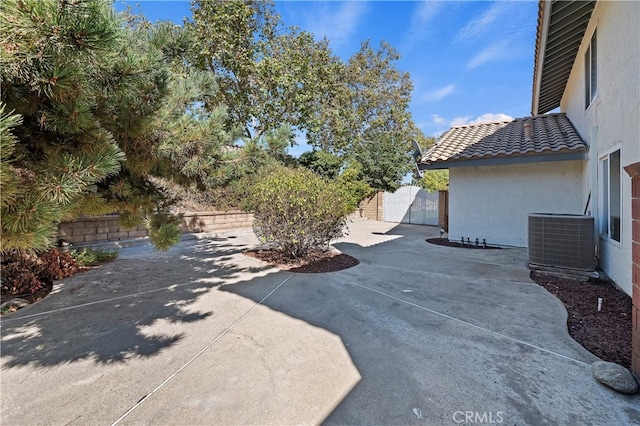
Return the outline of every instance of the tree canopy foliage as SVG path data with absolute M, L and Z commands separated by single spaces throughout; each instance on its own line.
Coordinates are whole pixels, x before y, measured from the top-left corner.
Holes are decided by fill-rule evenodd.
M 393 191 L 400 186 L 403 176 L 411 170 L 411 163 L 409 155 L 411 138 L 421 138 L 421 132 L 414 124 L 408 109 L 413 87 L 409 75 L 398 70 L 395 64 L 400 54 L 389 44 L 383 41 L 377 50 L 372 48 L 369 42 L 365 41 L 358 52 L 346 63 L 341 64 L 337 78 L 342 84 L 338 86 L 337 94 L 323 102 L 315 112 L 318 116 L 317 121 L 323 124 L 317 129 L 312 129 L 308 134 L 310 143 L 325 150 L 347 157 L 361 164 L 365 180 L 372 188 Z
M 3 65 L 0 75 L 3 131 L 2 194 L 2 250 L 43 248 L 49 245 L 60 221 L 74 219 L 82 214 L 95 215 L 119 211 L 123 224 L 132 226 L 142 222 L 148 225 L 151 238 L 158 248 L 166 249 L 180 238 L 175 217 L 169 213 L 170 201 L 151 178 L 163 175 L 178 180 L 209 180 L 220 153 L 219 144 L 232 142 L 232 135 L 222 125 L 224 108 L 198 112 L 183 107 L 201 102 L 189 89 L 199 85 L 198 93 L 213 91 L 215 82 L 210 76 L 188 73 L 181 76 L 173 66 L 181 62 L 180 54 L 189 42 L 178 28 L 165 25 L 154 27 L 132 19 L 128 22 L 113 11 L 110 1 L 67 2 L 50 0 L 6 0 L 0 20 L 0 58 Z
M 394 191 L 401 183 L 402 177 L 411 170 L 410 139 L 425 139 L 413 121 L 408 108 L 413 88 L 409 74 L 398 70 L 396 64 L 400 56 L 390 43 L 384 42 L 375 50 L 368 41 L 363 42 L 360 50 L 345 62 L 331 53 L 329 40 L 316 41 L 311 33 L 285 26 L 276 12 L 272 2 L 246 0 L 241 2 L 225 2 L 194 0 L 192 29 L 199 44 L 198 63 L 200 67 L 214 71 L 221 89 L 218 100 L 229 108 L 230 125 L 244 128 L 246 136 L 259 136 L 285 123 L 289 124 L 294 132 L 303 132 L 313 147 L 347 160 L 360 162 L 366 182 L 374 188 Z
M 335 179 L 340 175 L 341 169 L 344 163 L 343 159 L 326 151 L 318 150 L 314 150 L 303 153 L 299 158 L 299 162 L 302 166 L 311 170 L 323 177 L 330 179 Z
M 296 130 L 317 127 L 312 112 L 315 106 L 332 93 L 333 77 L 339 64 L 329 48 L 327 40 L 315 41 L 312 34 L 292 27 L 285 27 L 271 1 L 241 1 L 235 2 L 196 0 L 192 2 L 193 20 L 190 24 L 199 46 L 195 63 L 202 69 L 210 70 L 216 75 L 220 90 L 217 94 L 217 101 L 227 106 L 229 113 L 229 126 L 242 128 L 246 137 L 258 137 L 286 123 Z
M 296 163 L 286 152 L 299 135 L 306 135 L 315 151 L 299 160 L 305 166 L 330 179 L 340 181 L 352 205 L 373 190 L 395 190 L 410 167 L 410 139 L 424 139 L 408 111 L 412 88 L 409 75 L 397 69 L 398 53 L 385 41 L 375 50 L 367 41 L 346 63 L 332 53 L 329 39 L 317 40 L 308 32 L 284 25 L 272 2 L 255 0 L 227 1 L 192 0 L 193 17 L 180 26 L 167 22 L 153 24 L 131 12 L 115 13 L 110 0 L 4 0 L 0 20 L 0 173 L 2 214 L 0 251 L 40 249 L 50 245 L 59 223 L 85 215 L 119 213 L 122 225 L 146 224 L 155 247 L 166 249 L 179 240 L 174 193 L 167 190 L 168 184 L 191 188 L 237 205 L 250 196 L 249 186 L 259 180 L 263 169 Z
M 426 190 L 432 192 L 448 190 L 449 180 L 449 169 L 444 169 L 442 170 L 428 170 L 423 172 L 423 176 L 418 180 L 417 184 Z

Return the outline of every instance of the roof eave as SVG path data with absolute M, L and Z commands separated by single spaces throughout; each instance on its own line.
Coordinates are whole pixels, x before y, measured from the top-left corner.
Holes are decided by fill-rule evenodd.
M 467 160 L 450 160 L 427 163 L 418 163 L 419 170 L 427 170 L 446 169 L 458 167 L 466 167 L 489 166 L 519 164 L 524 164 L 546 162 L 585 160 L 589 157 L 586 148 L 586 150 L 558 153 L 550 153 L 538 155 L 511 156 L 505 157 L 480 158 Z
M 539 115 L 538 114 L 540 93 L 543 67 L 550 21 L 552 1 L 545 0 L 541 0 L 539 8 L 542 8 L 542 21 L 538 27 L 537 42 L 538 49 L 537 50 L 535 60 L 535 68 L 534 83 L 532 101 L 532 108 L 531 112 L 533 116 Z

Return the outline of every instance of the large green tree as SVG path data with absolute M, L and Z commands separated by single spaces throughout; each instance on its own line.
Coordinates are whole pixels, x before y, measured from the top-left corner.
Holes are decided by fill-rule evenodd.
M 207 101 L 202 94 L 215 91 L 215 82 L 208 76 L 181 71 L 182 53 L 192 42 L 179 28 L 166 25 L 157 27 L 131 17 L 116 14 L 108 0 L 65 1 L 45 0 L 5 0 L 2 5 L 0 24 L 0 75 L 2 111 L 2 250 L 44 248 L 49 244 L 59 222 L 85 215 L 119 212 L 123 224 L 147 223 L 152 241 L 158 248 L 165 249 L 180 239 L 175 217 L 169 213 L 171 201 L 152 177 L 162 176 L 179 181 L 208 181 L 213 171 L 226 160 L 218 148 L 234 136 L 227 131 L 225 110 L 213 106 L 201 112 L 198 105 Z
M 107 2 L 85 2 L 74 5 L 49 1 L 25 1 L 9 0 L 3 3 L 0 21 L 1 99 L 5 123 L 9 123 L 10 130 L 3 129 L 3 174 L 10 181 L 2 180 L 2 250 L 14 248 L 26 249 L 46 247 L 58 221 L 75 217 L 83 211 L 101 212 L 106 206 L 105 200 L 97 194 L 96 183 L 120 173 L 125 154 L 112 134 L 97 118 L 98 106 L 108 102 L 107 93 L 115 83 L 104 59 L 113 59 L 115 47 L 122 36 L 121 27 Z
M 334 179 L 338 177 L 344 164 L 344 159 L 340 157 L 323 150 L 313 150 L 303 153 L 300 157 L 298 161 L 304 167 L 313 171 L 317 174 L 328 179 Z
M 416 182 L 418 186 L 420 186 L 426 190 L 431 192 L 448 190 L 449 180 L 449 169 L 444 169 L 442 170 L 430 170 L 424 171 L 422 177 Z
M 202 69 L 209 70 L 214 74 L 220 88 L 216 101 L 227 106 L 229 114 L 229 127 L 242 127 L 246 137 L 259 137 L 287 123 L 294 130 L 316 129 L 320 124 L 314 110 L 322 101 L 332 96 L 337 86 L 335 78 L 340 62 L 331 52 L 327 40 L 315 41 L 312 34 L 283 24 L 272 2 L 255 0 L 227 1 L 194 0 L 192 4 L 193 20 L 189 25 L 198 41 L 198 52 L 194 61 Z
M 361 169 L 368 183 L 377 189 L 394 190 L 400 185 L 402 178 L 412 167 L 409 153 L 411 139 L 422 139 L 423 135 L 413 122 L 408 108 L 413 87 L 408 73 L 402 72 L 396 67 L 400 55 L 389 43 L 383 42 L 378 49 L 372 48 L 368 41 L 345 63 L 332 54 L 328 40 L 316 41 L 311 33 L 285 26 L 271 1 L 249 0 L 235 1 L 193 0 L 192 4 L 193 20 L 189 25 L 195 35 L 198 47 L 194 61 L 201 69 L 213 72 L 219 86 L 216 101 L 227 106 L 229 114 L 229 127 L 243 127 L 245 138 L 260 137 L 286 123 L 294 132 L 305 134 L 314 147 L 349 160 L 362 163 Z
M 358 52 L 351 57 L 348 62 L 340 67 L 337 77 L 341 84 L 336 95 L 323 101 L 315 111 L 319 115 L 317 119 L 321 126 L 308 132 L 310 143 L 315 146 L 353 159 L 361 164 L 365 180 L 372 188 L 392 191 L 398 188 L 404 175 L 411 170 L 410 141 L 415 138 L 422 139 L 423 135 L 413 122 L 409 107 L 413 87 L 409 74 L 399 70 L 396 64 L 399 58 L 398 52 L 387 42 L 382 42 L 378 49 L 371 48 L 369 41 L 365 41 Z

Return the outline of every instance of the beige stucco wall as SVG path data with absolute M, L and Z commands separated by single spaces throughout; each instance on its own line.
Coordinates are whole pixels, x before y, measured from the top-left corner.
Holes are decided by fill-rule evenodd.
M 501 166 L 471 167 L 450 168 L 449 199 L 449 239 L 458 240 L 462 237 L 474 239 L 486 239 L 488 243 L 523 247 L 527 247 L 527 224 L 529 213 L 557 213 L 582 214 L 584 207 L 581 191 L 577 189 L 581 184 L 584 161 L 562 161 Z
M 640 161 L 640 3 L 632 1 L 599 1 L 595 8 L 572 70 L 561 104 L 561 110 L 565 112 L 585 142 L 590 145 L 589 160 L 586 164 L 581 186 L 584 200 L 591 194 L 590 212 L 599 223 L 599 206 L 598 170 L 599 158 L 620 147 L 622 167 Z M 599 239 L 599 250 L 602 268 L 622 289 L 631 295 L 631 181 L 628 175 L 621 170 L 622 197 L 621 242 L 612 241 L 605 237 Z M 597 50 L 598 82 L 597 97 L 585 111 L 584 101 L 584 54 L 597 27 Z

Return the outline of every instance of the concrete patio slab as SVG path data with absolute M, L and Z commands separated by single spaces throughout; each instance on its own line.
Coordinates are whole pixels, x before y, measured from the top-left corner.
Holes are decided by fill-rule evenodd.
M 295 274 L 278 271 L 241 254 L 258 243 L 251 233 L 237 231 L 207 239 L 185 241 L 167 253 L 156 253 L 148 245 L 123 248 L 117 261 L 58 283 L 50 297 L 1 319 L 1 423 L 14 425 L 53 424 L 320 424 L 467 424 L 474 423 L 623 425 L 640 423 L 640 397 L 619 395 L 593 380 L 589 366 L 596 358 L 571 339 L 566 330 L 566 311 L 557 299 L 529 280 L 524 249 L 475 251 L 430 245 L 423 240 L 438 235 L 438 228 L 357 220 L 351 226 L 350 234 L 335 246 L 362 261 L 357 267 L 329 274 Z

